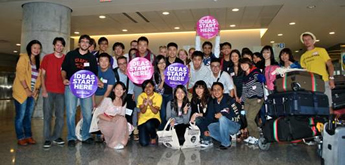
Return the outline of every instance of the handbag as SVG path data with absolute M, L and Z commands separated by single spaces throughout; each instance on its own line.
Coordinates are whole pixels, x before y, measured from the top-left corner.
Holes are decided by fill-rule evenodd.
M 181 149 L 190 148 L 196 148 L 200 146 L 200 130 L 196 124 L 191 122 L 188 124 L 191 125 L 187 127 L 184 135 L 185 141 Z
M 157 131 L 158 138 L 158 142 L 161 143 L 168 148 L 176 149 L 180 149 L 181 147 L 180 148 L 178 137 L 176 132 L 174 128 L 175 127 L 170 127 L 167 131 L 167 127 L 169 126 L 172 119 L 169 119 L 166 124 L 163 130 L 161 131 Z

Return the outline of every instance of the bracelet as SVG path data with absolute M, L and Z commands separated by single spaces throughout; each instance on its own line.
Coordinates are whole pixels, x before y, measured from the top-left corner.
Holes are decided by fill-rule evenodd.
M 27 87 L 24 88 L 25 90 L 29 88 Z

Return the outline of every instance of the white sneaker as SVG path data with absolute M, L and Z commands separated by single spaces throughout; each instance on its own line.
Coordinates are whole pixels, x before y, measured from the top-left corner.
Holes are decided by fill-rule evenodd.
M 243 140 L 244 142 L 249 143 L 249 142 L 252 138 L 252 136 L 247 137 L 249 138 Z
M 208 148 L 213 146 L 213 143 L 210 141 L 202 141 L 200 145 L 201 148 Z
M 254 137 L 251 137 L 251 138 L 248 143 L 250 144 L 254 144 L 252 145 L 257 144 L 258 144 L 258 139 Z
M 124 148 L 124 145 L 120 144 L 119 144 L 113 148 L 116 150 L 120 150 Z

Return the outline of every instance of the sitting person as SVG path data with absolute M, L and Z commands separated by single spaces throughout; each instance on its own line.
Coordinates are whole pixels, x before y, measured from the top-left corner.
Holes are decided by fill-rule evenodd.
M 208 111 L 207 104 L 208 104 L 211 97 L 209 91 L 205 82 L 201 80 L 196 82 L 193 88 L 193 94 L 191 102 L 192 113 L 191 114 L 191 122 L 196 124 L 199 128 L 200 129 L 201 147 L 206 148 L 213 145 L 210 137 L 204 134 L 208 134 L 208 128 L 207 128 L 210 123 L 206 118 L 206 115 Z
M 295 61 L 293 55 L 292 56 L 292 52 L 289 48 L 285 48 L 283 49 L 282 49 L 279 56 L 280 62 L 280 66 L 284 68 L 291 69 L 289 68 L 293 69 L 291 68 L 301 69 L 301 65 L 297 62 L 299 61 Z
M 175 89 L 174 92 L 174 96 L 173 100 L 168 102 L 167 105 L 166 112 L 166 118 L 167 120 L 171 119 L 170 126 L 175 128 L 175 130 L 179 140 L 179 144 L 182 146 L 184 142 L 185 141 L 184 136 L 186 129 L 189 125 L 190 116 L 191 114 L 191 110 L 189 105 L 189 101 L 187 97 L 187 92 L 186 88 L 182 85 L 178 85 Z
M 235 134 L 239 131 L 240 127 L 239 121 L 240 119 L 239 104 L 236 104 L 236 100 L 232 98 L 228 95 L 224 93 L 224 88 L 223 84 L 219 82 L 214 82 L 211 88 L 214 98 L 210 102 L 209 107 L 209 111 L 206 117 L 211 120 L 215 121 L 208 126 L 209 132 L 210 132 L 210 136 L 221 143 L 220 149 L 225 150 L 231 146 L 231 135 Z
M 138 96 L 138 101 L 137 106 L 140 110 L 139 115 L 138 127 L 139 131 L 139 142 L 142 146 L 155 145 L 157 144 L 157 135 L 156 130 L 160 124 L 161 120 L 160 115 L 160 111 L 162 103 L 162 96 L 154 91 L 154 86 L 155 88 L 154 82 L 151 80 L 145 80 L 142 84 L 142 90 L 145 91 Z
M 108 147 L 116 149 L 123 149 L 126 145 L 128 141 L 129 135 L 129 131 L 126 118 L 125 119 L 126 108 L 126 104 L 125 100 L 126 96 L 126 89 L 125 85 L 121 82 L 117 82 L 113 91 L 115 96 L 112 101 L 112 99 L 108 97 L 104 98 L 103 100 L 93 115 L 90 132 L 99 130 L 93 126 L 98 123 L 98 126 L 97 126 L 102 133 L 104 137 L 106 143 Z

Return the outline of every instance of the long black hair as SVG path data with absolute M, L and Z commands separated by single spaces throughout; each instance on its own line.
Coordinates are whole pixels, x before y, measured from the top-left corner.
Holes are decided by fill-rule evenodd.
M 183 85 L 179 85 L 174 89 L 173 100 L 171 102 L 171 108 L 175 110 L 178 115 L 178 103 L 176 95 L 178 89 L 181 89 L 185 94 L 184 99 L 183 97 L 182 107 L 180 108 L 184 108 L 188 103 L 189 105 L 189 100 L 188 100 L 186 87 Z
M 232 56 L 235 52 L 237 54 L 239 58 L 238 65 L 238 71 L 237 75 L 242 75 L 244 72 L 241 67 L 240 64 L 240 60 L 242 59 L 241 54 L 239 51 L 240 50 L 235 49 L 231 51 L 230 54 L 230 67 L 234 68 L 235 64 L 234 63 L 231 59 Z
M 120 81 L 119 81 L 115 83 L 112 91 L 110 95 L 108 96 L 113 100 L 113 102 L 116 96 L 114 91 L 113 90 L 117 87 L 115 86 L 120 85 L 124 91 L 123 95 L 121 97 L 122 102 L 122 106 L 123 106 L 125 105 L 127 101 L 126 99 L 127 93 L 127 89 L 124 83 Z
M 269 50 L 270 52 L 270 60 L 271 64 L 269 65 L 278 65 L 278 62 L 275 60 L 274 55 L 273 48 L 271 46 L 267 45 L 263 47 L 260 53 L 263 55 L 263 51 L 265 50 Z
M 160 81 L 160 75 L 161 77 L 160 72 L 158 66 L 159 60 L 160 62 L 163 58 L 164 62 L 166 62 L 166 58 L 162 55 L 157 55 L 159 56 L 156 56 L 154 63 L 154 80 L 157 85 Z
M 295 62 L 294 57 L 293 57 L 291 49 L 287 48 L 285 48 L 281 50 L 279 56 L 280 61 L 280 65 L 283 66 L 285 65 L 284 60 L 283 62 L 281 58 L 282 54 L 284 54 L 285 53 L 289 55 L 289 62 L 290 60 L 293 64 Z
M 31 49 L 34 44 L 36 44 L 40 45 L 40 49 L 42 49 L 42 43 L 41 45 L 40 41 L 36 40 L 33 40 L 29 42 L 26 48 L 27 53 L 29 57 L 30 62 L 32 62 L 31 59 L 31 53 L 32 55 Z M 35 61 L 36 69 L 38 70 L 40 67 L 40 54 L 39 54 L 35 56 Z M 40 52 L 41 54 L 41 51 Z
M 201 109 L 205 108 L 210 98 L 210 93 L 205 82 L 202 80 L 200 80 L 196 82 L 193 87 L 192 102 L 193 104 L 197 104 L 198 102 L 199 99 L 201 103 Z M 203 88 L 204 90 L 204 91 L 201 98 L 196 94 L 196 89 L 199 88 Z
M 265 67 L 265 59 L 264 59 L 262 54 L 259 52 L 254 52 L 253 54 L 253 58 L 255 56 L 261 59 L 260 60 L 260 61 L 256 63 L 254 62 L 254 58 L 253 61 L 254 65 L 258 68 L 260 69 L 264 69 Z

